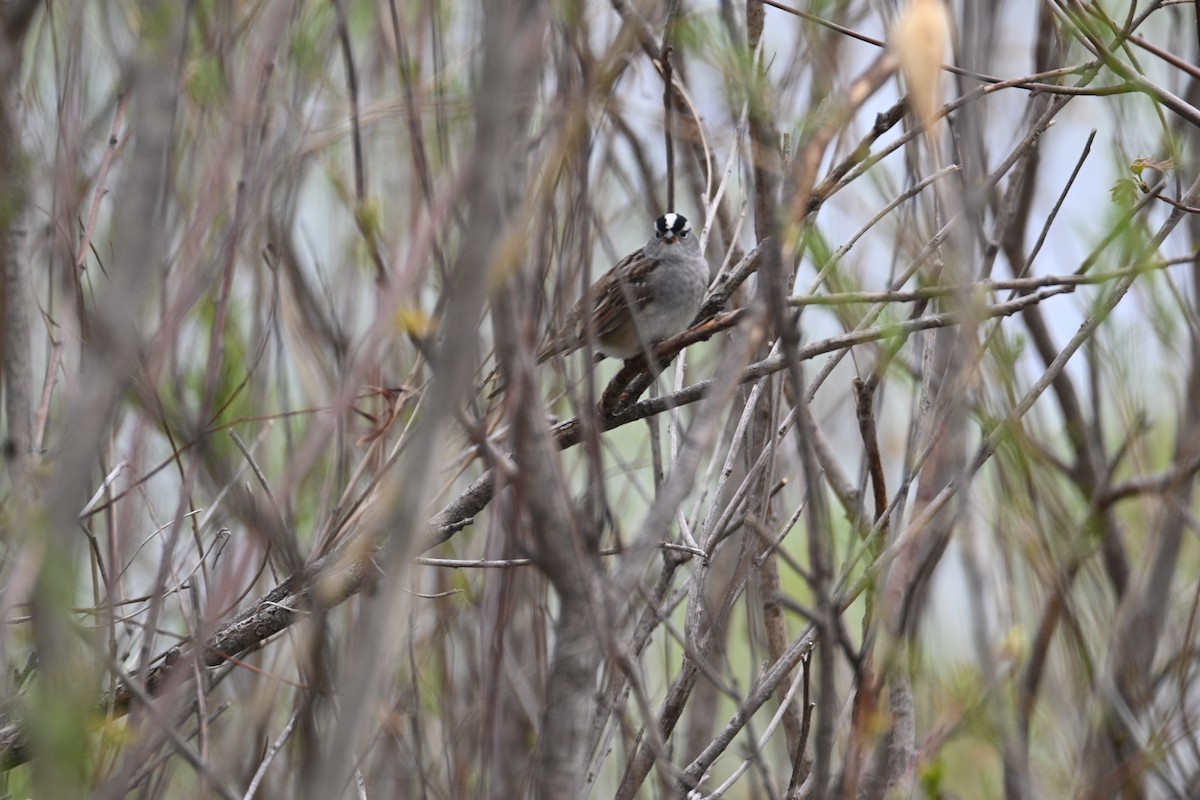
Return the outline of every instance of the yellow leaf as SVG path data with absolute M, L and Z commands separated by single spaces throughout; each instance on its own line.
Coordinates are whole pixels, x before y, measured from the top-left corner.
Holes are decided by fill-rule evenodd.
M 909 106 L 916 118 L 928 129 L 933 125 L 935 113 L 942 100 L 942 70 L 950 28 L 948 16 L 941 0 L 913 0 L 902 13 L 893 28 L 890 44 L 908 88 Z
M 395 313 L 394 324 L 396 329 L 406 334 L 422 338 L 426 338 L 435 330 L 436 326 L 434 319 L 419 307 L 409 306 L 403 306 Z

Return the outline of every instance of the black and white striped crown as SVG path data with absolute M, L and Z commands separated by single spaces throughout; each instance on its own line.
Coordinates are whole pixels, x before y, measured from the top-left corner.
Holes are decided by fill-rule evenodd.
M 673 233 L 676 237 L 682 237 L 690 230 L 687 219 L 681 215 L 674 212 L 669 212 L 657 218 L 656 225 L 656 234 L 660 238 L 669 232 Z

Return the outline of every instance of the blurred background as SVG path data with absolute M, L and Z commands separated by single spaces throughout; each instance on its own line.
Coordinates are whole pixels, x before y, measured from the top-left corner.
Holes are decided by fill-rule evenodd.
M 1196 475 L 1200 467 L 1200 295 L 1195 273 L 1200 25 L 1193 2 L 770 2 L 431 0 L 44 2 L 0 1 L 0 242 L 5 470 L 0 478 L 0 795 L 15 797 L 681 797 L 1190 798 L 1199 786 Z M 537 365 L 535 355 L 589 284 L 651 236 L 656 216 L 681 212 L 704 244 L 713 286 L 695 328 L 639 360 L 591 364 L 590 348 Z

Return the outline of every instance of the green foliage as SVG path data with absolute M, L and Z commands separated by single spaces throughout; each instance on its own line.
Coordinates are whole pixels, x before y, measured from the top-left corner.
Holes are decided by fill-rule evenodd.
M 190 99 L 199 106 L 207 108 L 218 108 L 226 104 L 229 88 L 221 61 L 213 55 L 203 53 L 189 62 L 185 86 Z
M 174 43 L 169 40 L 176 29 L 178 16 L 185 10 L 173 3 L 163 3 L 140 4 L 136 6 L 127 6 L 128 11 L 135 16 L 133 22 L 144 42 L 156 47 L 166 47 Z
M 1145 190 L 1144 184 L 1133 178 L 1123 178 L 1117 180 L 1109 191 L 1113 203 L 1125 209 L 1132 209 L 1140 198 L 1140 192 Z
M 297 71 L 297 77 L 306 80 L 324 80 L 329 78 L 328 71 L 332 55 L 330 48 L 333 33 L 336 29 L 336 19 L 331 3 L 306 4 L 299 16 L 298 23 L 290 29 L 291 34 L 289 54 L 289 65 Z

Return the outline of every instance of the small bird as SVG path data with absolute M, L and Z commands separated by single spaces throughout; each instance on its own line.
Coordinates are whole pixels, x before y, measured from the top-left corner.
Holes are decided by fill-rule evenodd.
M 629 254 L 593 284 L 567 315 L 559 332 L 538 355 L 539 364 L 558 354 L 568 354 L 582 347 L 589 333 L 586 321 L 590 317 L 594 345 L 599 352 L 613 358 L 630 359 L 644 352 L 645 347 L 681 332 L 689 326 L 700 309 L 709 281 L 709 269 L 686 218 L 670 211 L 656 220 L 654 235 L 645 246 Z

